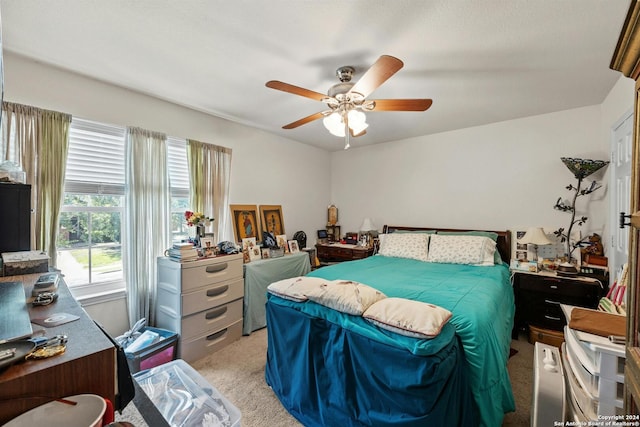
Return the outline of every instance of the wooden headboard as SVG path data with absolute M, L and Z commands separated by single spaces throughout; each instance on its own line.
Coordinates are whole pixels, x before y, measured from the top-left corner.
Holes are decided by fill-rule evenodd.
M 455 232 L 478 231 L 485 231 L 495 233 L 498 235 L 496 245 L 503 261 L 509 265 L 510 263 L 512 250 L 511 245 L 511 231 L 480 230 L 443 228 L 425 227 L 396 226 L 384 225 L 383 229 L 383 233 L 391 233 L 395 231 L 423 231 L 430 230 L 446 232 Z

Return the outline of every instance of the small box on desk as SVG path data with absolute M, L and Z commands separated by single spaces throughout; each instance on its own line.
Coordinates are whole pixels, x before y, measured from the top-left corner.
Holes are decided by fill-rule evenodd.
M 49 257 L 45 252 L 39 251 L 22 251 L 20 252 L 6 252 L 1 254 L 3 265 L 3 275 L 8 276 L 48 272 L 49 266 Z
M 176 349 L 178 336 L 177 333 L 164 329 L 149 327 L 145 327 L 140 332 L 150 331 L 158 334 L 160 339 L 156 342 L 140 349 L 136 351 L 130 352 L 125 347 L 125 353 L 131 374 L 155 367 L 171 361 L 175 359 L 177 354 Z

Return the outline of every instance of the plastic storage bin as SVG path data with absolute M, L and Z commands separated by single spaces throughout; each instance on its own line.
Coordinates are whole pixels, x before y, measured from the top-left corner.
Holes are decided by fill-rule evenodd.
M 133 377 L 170 426 L 193 426 L 208 425 L 226 427 L 240 427 L 241 412 L 225 398 L 196 371 L 182 359 L 178 359 L 160 366 L 134 374 Z
M 164 329 L 149 327 L 144 327 L 141 332 L 149 330 L 160 335 L 160 340 L 137 351 L 130 352 L 124 349 L 131 374 L 143 370 L 150 369 L 176 359 L 177 349 L 176 349 L 178 337 L 177 333 Z

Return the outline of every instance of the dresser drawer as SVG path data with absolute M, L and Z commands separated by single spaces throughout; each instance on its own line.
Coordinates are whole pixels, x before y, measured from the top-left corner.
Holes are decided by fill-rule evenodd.
M 187 316 L 182 319 L 182 339 L 184 340 L 211 332 L 220 330 L 243 318 L 243 299 L 241 298 L 234 301 Z
M 182 270 L 182 275 L 181 280 L 183 293 L 204 286 L 210 285 L 237 278 L 241 278 L 243 273 L 243 263 L 241 258 L 237 257 L 232 258 L 220 257 L 210 260 L 196 261 L 192 263 L 184 264 Z
M 591 282 L 574 281 L 565 279 L 560 279 L 555 277 L 533 276 L 526 275 L 520 279 L 519 287 L 523 291 L 531 291 L 539 293 L 543 293 L 553 295 L 560 295 L 568 297 L 576 297 L 589 299 L 598 298 L 600 292 L 600 286 Z
M 202 358 L 224 347 L 242 336 L 242 319 L 225 328 L 216 332 L 199 336 L 191 339 L 181 340 L 181 345 L 179 349 L 180 355 L 179 357 L 188 362 L 192 362 Z
M 197 290 L 182 295 L 182 315 L 185 316 L 215 307 L 235 300 L 244 296 L 244 279 L 241 277 L 229 282 L 211 284 L 207 286 L 196 289 Z

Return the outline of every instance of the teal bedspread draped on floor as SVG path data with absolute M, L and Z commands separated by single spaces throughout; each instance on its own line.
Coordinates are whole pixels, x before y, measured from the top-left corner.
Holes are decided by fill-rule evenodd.
M 362 260 L 342 263 L 312 271 L 309 276 L 322 277 L 330 280 L 343 279 L 357 281 L 380 290 L 389 297 L 399 297 L 431 303 L 450 310 L 453 314 L 450 323 L 463 346 L 468 377 L 479 418 L 479 426 L 500 427 L 505 413 L 516 410 L 507 368 L 515 307 L 508 266 L 504 264 L 486 267 L 465 265 L 429 263 L 415 260 L 376 255 Z M 368 334 L 375 333 L 375 329 L 368 328 Z M 378 341 L 389 337 L 379 337 Z M 380 334 L 388 335 L 377 329 Z
M 473 426 L 477 420 L 466 374 L 463 351 L 452 325 L 445 325 L 440 335 L 433 340 L 401 339 L 398 346 L 391 336 L 367 332 L 373 330 L 363 318 L 342 313 L 311 302 L 299 303 L 269 295 L 267 305 L 268 348 L 265 378 L 285 408 L 306 427 L 324 427 L 329 426 L 352 427 L 374 426 L 378 427 Z M 418 355 L 406 350 L 413 349 Z

